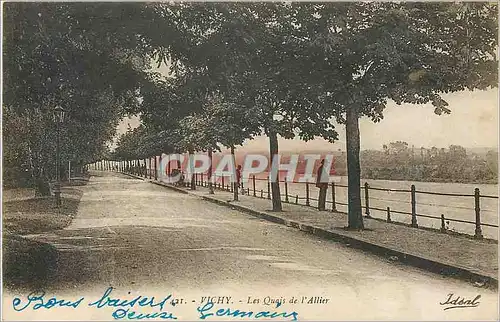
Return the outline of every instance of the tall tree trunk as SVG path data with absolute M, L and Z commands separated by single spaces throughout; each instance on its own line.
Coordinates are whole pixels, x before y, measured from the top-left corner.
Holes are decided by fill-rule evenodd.
M 189 148 L 188 153 L 189 151 L 189 158 L 190 170 L 193 170 L 194 166 L 192 156 L 193 158 L 194 150 L 193 148 Z M 191 179 L 190 186 L 191 190 L 196 190 L 196 181 L 195 183 L 196 176 L 194 172 L 194 170 L 191 175 Z
M 347 108 L 346 119 L 346 134 L 347 156 L 348 180 L 348 228 L 353 229 L 363 229 L 364 227 L 362 215 L 361 200 L 360 168 L 360 161 L 359 157 L 360 149 L 360 144 L 359 121 L 357 110 L 354 106 L 350 106 Z
M 214 192 L 212 180 L 212 171 L 213 155 L 212 157 L 213 152 L 212 149 L 209 149 L 208 152 L 208 156 L 210 164 L 208 171 L 208 180 L 209 190 L 209 194 L 214 194 Z
M 51 195 L 50 188 L 49 179 L 45 171 L 42 167 L 41 167 L 36 170 L 34 174 L 35 188 L 36 189 L 35 194 L 38 196 L 49 196 Z
M 49 180 L 49 178 L 45 170 L 47 165 L 43 163 L 41 159 L 40 154 L 35 153 L 32 157 L 31 161 L 32 163 L 33 171 L 32 173 L 34 182 L 35 192 L 35 196 L 50 196 L 51 194 Z
M 282 211 L 282 207 L 280 191 L 279 180 L 279 169 L 277 169 L 276 174 L 276 178 L 272 178 L 271 183 L 271 189 L 272 199 L 273 211 Z M 268 135 L 269 137 L 271 164 L 273 163 L 274 156 L 278 154 L 278 142 L 277 135 L 274 131 L 270 130 Z M 272 172 L 272 167 L 271 170 Z
M 170 178 L 171 172 L 171 164 L 170 155 L 171 154 L 167 155 L 168 160 L 167 167 L 167 173 Z
M 238 181 L 236 169 L 237 168 L 235 156 L 235 149 L 233 145 L 231 145 L 230 150 L 231 148 L 231 153 L 234 169 L 233 168 L 234 172 L 233 175 L 235 180 L 232 182 L 233 188 L 233 199 L 234 201 L 238 201 Z

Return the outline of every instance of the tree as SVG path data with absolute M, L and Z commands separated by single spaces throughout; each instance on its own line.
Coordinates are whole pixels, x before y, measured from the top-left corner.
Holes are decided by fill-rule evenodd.
M 137 104 L 136 89 L 145 77 L 143 70 L 148 64 L 149 48 L 142 33 L 137 30 L 121 28 L 123 14 L 135 22 L 132 26 L 140 28 L 152 12 L 146 6 L 136 3 L 119 7 L 113 4 L 16 3 L 8 3 L 4 8 L 4 77 L 3 100 L 9 111 L 6 117 L 20 117 L 27 127 L 26 135 L 19 139 L 26 140 L 27 146 L 18 146 L 27 149 L 29 162 L 40 192 L 48 193 L 47 181 L 52 174 L 54 162 L 54 127 L 52 116 L 55 105 L 61 105 L 67 112 L 67 121 L 62 130 L 62 159 L 76 161 L 82 165 L 102 156 L 106 149 L 105 144 L 112 136 L 117 123 L 126 110 Z
M 227 102 L 237 102 L 248 109 L 247 115 L 252 115 L 260 126 L 260 130 L 269 137 L 271 160 L 278 152 L 278 135 L 288 139 L 298 136 L 307 141 L 319 135 L 333 141 L 337 136 L 332 124 L 328 121 L 330 109 L 320 102 L 316 92 L 311 91 L 306 79 L 301 75 L 309 70 L 306 40 L 297 36 L 297 7 L 286 4 L 271 3 L 261 4 L 228 4 L 182 4 L 177 6 L 163 5 L 162 11 L 170 13 L 174 11 L 174 23 L 185 39 L 182 49 L 169 47 L 164 45 L 158 58 L 159 63 L 171 52 L 172 66 L 175 76 L 179 81 L 193 83 L 199 86 L 199 97 L 212 93 L 219 95 Z M 281 199 L 278 182 L 272 182 L 273 210 L 281 211 Z M 186 115 L 191 115 L 201 104 L 192 109 L 192 100 L 187 107 Z
M 216 95 L 208 97 L 201 112 L 188 116 L 181 121 L 181 127 L 184 133 L 181 142 L 184 141 L 194 144 L 196 141 L 196 151 L 208 151 L 210 155 L 214 150 L 220 151 L 219 144 L 230 149 L 233 159 L 235 163 L 234 154 L 235 147 L 243 144 L 244 140 L 252 138 L 255 134 L 259 132 L 260 127 L 251 111 L 244 106 L 239 105 L 235 102 L 226 101 L 223 97 Z M 238 190 L 235 181 L 233 185 L 234 200 L 238 200 Z
M 497 44 L 497 5 L 482 3 L 359 3 L 318 4 L 314 6 L 316 20 L 312 20 L 309 36 L 315 46 L 310 47 L 313 54 L 322 55 L 324 59 L 316 67 L 316 71 L 323 71 L 320 77 L 316 77 L 332 95 L 327 95 L 331 100 L 330 105 L 341 113 L 336 118 L 337 122 L 346 124 L 348 160 L 348 195 L 349 229 L 363 229 L 361 210 L 359 153 L 359 117 L 367 116 L 377 123 L 383 116 L 383 111 L 389 99 L 399 104 L 406 103 L 420 104 L 433 103 L 435 114 L 450 113 L 447 102 L 441 97 L 441 93 L 488 88 L 497 84 L 497 62 L 495 51 Z M 339 86 L 339 78 L 343 85 Z

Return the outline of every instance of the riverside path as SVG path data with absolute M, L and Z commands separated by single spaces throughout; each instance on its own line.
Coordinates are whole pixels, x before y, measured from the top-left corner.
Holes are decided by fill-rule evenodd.
M 114 296 L 145 295 L 159 297 L 170 294 L 183 302 L 168 308 L 181 320 L 198 320 L 199 316 L 197 309 L 208 296 L 215 296 L 220 305 L 245 310 L 278 310 L 271 300 L 298 298 L 299 305 L 283 305 L 284 310 L 295 310 L 300 320 L 380 320 L 384 319 L 401 320 L 492 320 L 498 317 L 498 300 L 495 290 L 479 288 L 467 283 L 392 262 L 347 246 L 310 235 L 295 229 L 263 220 L 226 207 L 207 202 L 195 196 L 180 193 L 117 173 L 93 172 L 93 176 L 85 187 L 77 215 L 66 229 L 45 234 L 26 236 L 33 240 L 48 244 L 55 259 L 54 265 L 44 277 L 42 285 L 44 291 L 62 298 L 98 299 L 109 286 L 115 287 Z M 22 320 L 55 318 L 49 310 L 13 312 L 12 297 L 24 294 L 22 290 L 9 290 L 4 296 L 4 318 Z M 112 308 L 96 310 L 86 305 L 76 309 L 61 311 L 58 319 L 75 320 L 111 319 Z M 471 299 L 481 295 L 478 307 L 445 310 L 442 304 L 450 295 Z M 302 298 L 313 299 L 314 304 L 300 303 Z M 260 304 L 248 304 L 253 300 L 258 300 Z

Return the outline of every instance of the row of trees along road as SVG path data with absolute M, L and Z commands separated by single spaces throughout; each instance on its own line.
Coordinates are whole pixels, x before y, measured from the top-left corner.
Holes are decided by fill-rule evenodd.
M 489 88 L 497 84 L 497 4 L 480 3 L 360 3 L 164 3 L 144 4 L 41 4 L 45 8 L 66 8 L 62 15 L 51 19 L 61 19 L 64 26 L 51 36 L 61 35 L 72 46 L 56 48 L 69 53 L 89 45 L 90 52 L 81 58 L 87 65 L 74 58 L 69 64 L 69 70 L 84 71 L 83 79 L 95 81 L 69 87 L 81 91 L 110 89 L 114 92 L 121 88 L 133 98 L 133 103 L 119 110 L 125 113 L 140 113 L 143 127 L 134 134 L 145 144 L 139 149 L 122 148 L 121 156 L 131 158 L 173 152 L 214 151 L 225 145 L 232 150 L 246 139 L 265 134 L 269 139 L 270 156 L 278 153 L 278 136 L 289 138 L 297 136 L 304 140 L 320 137 L 332 142 L 338 138 L 335 124 L 345 124 L 347 137 L 349 229 L 362 229 L 359 150 L 359 118 L 368 117 L 377 123 L 383 116 L 383 109 L 390 99 L 397 103 L 432 104 L 436 114 L 449 113 L 448 104 L 440 97 L 442 93 Z M 169 66 L 171 77 L 165 78 L 148 70 L 150 60 Z M 280 186 L 276 182 L 272 186 L 273 211 L 281 211 Z M 94 73 L 102 75 L 96 65 L 111 71 L 113 77 L 104 76 L 105 81 L 87 76 Z M 107 65 L 109 57 L 114 62 L 128 62 L 117 67 Z M 116 72 L 129 72 L 127 78 L 117 77 Z M 87 58 L 97 55 L 98 65 Z M 62 68 L 62 63 L 56 61 L 53 65 Z M 9 4 L 18 9 L 22 4 Z M 96 44 L 96 39 L 109 40 Z M 121 137 L 121 144 L 129 139 Z M 62 93 L 57 86 L 53 91 Z M 35 9 L 33 19 L 38 20 Z
M 140 26 L 133 21 L 126 30 L 120 27 L 123 16 L 135 16 L 136 21 L 147 21 L 148 9 L 141 5 L 129 5 L 122 8 L 114 5 L 55 3 L 6 3 L 4 7 L 3 70 L 3 115 L 4 185 L 17 186 L 21 184 L 34 185 L 43 196 L 49 194 L 48 182 L 55 174 L 55 157 L 56 127 L 52 118 L 54 107 L 60 104 L 66 111 L 66 120 L 61 129 L 61 155 L 62 165 L 71 160 L 76 168 L 101 158 L 107 154 L 106 142 L 113 138 L 118 121 L 138 102 L 135 93 L 146 76 L 144 59 L 151 50 L 142 45 L 143 40 L 137 30 Z

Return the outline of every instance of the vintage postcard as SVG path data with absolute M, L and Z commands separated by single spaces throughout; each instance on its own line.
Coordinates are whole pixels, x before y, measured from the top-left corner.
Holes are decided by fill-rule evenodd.
M 336 320 L 381 321 L 498 321 L 498 4 L 494 2 L 2 2 L 2 320 L 9 321 L 71 320 L 76 321 L 154 320 L 203 321 L 329 321 Z

